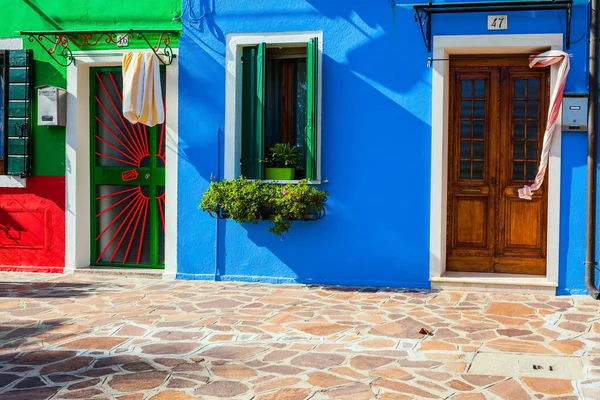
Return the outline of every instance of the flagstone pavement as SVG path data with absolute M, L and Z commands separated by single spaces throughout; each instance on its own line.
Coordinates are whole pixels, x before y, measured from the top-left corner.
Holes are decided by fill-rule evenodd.
M 171 281 L 103 276 L 0 273 L 0 399 L 114 399 L 127 400 L 150 399 L 315 399 L 408 399 L 417 398 L 466 400 L 487 399 L 600 399 L 600 303 L 583 296 L 566 297 L 325 287 L 288 286 L 242 283 Z M 503 364 L 510 354 L 517 354 L 523 365 L 511 372 Z M 549 364 L 530 363 L 528 355 L 551 356 Z M 488 373 L 478 373 L 474 361 L 480 357 Z M 577 368 L 561 368 L 568 360 L 584 365 Z

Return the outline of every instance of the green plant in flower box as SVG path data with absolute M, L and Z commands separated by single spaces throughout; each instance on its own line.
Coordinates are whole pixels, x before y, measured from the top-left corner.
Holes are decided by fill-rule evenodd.
M 297 147 L 293 147 L 286 143 L 278 143 L 268 149 L 268 157 L 263 161 L 268 165 L 265 169 L 265 178 L 268 180 L 290 180 L 294 179 L 295 169 L 302 165 L 302 154 Z
M 269 219 L 272 225 L 268 230 L 277 235 L 289 232 L 291 220 L 307 220 L 323 212 L 328 193 L 308 185 L 306 179 L 296 184 L 265 183 L 260 181 L 249 181 L 243 178 L 229 181 L 212 182 L 202 198 L 199 208 L 214 215 L 218 215 L 224 218 L 230 218 L 241 224 L 247 222 L 256 223 L 262 219 Z

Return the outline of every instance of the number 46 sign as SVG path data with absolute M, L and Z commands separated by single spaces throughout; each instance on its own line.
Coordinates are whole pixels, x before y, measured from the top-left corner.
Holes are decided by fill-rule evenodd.
M 488 16 L 488 30 L 506 30 L 508 27 L 508 16 L 506 15 L 497 15 L 491 16 L 492 15 Z

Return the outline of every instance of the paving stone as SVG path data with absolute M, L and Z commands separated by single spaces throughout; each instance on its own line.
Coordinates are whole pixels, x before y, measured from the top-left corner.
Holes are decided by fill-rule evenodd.
M 214 381 L 198 389 L 193 393 L 196 395 L 203 395 L 216 397 L 221 398 L 230 398 L 244 394 L 248 391 L 248 387 L 242 383 L 231 381 Z
M 371 370 L 379 368 L 383 366 L 391 363 L 395 361 L 394 359 L 381 357 L 361 356 L 355 356 L 350 361 L 350 365 L 355 368 L 361 370 Z
M 155 371 L 151 372 L 146 372 L 125 374 L 121 374 L 113 376 L 108 383 L 110 387 L 121 392 L 129 392 L 153 389 L 161 385 L 166 378 L 168 374 L 164 372 Z
M 489 388 L 488 391 L 496 395 L 500 398 L 506 400 L 529 400 L 530 396 L 527 392 L 518 382 L 513 379 L 511 379 L 498 383 Z
M 73 351 L 51 351 L 45 350 L 27 354 L 20 358 L 16 360 L 16 364 L 33 365 L 43 365 L 52 363 L 66 359 L 75 356 L 77 353 Z
M 424 324 L 410 317 L 406 317 L 399 320 L 380 325 L 377 326 L 371 329 L 370 333 L 376 335 L 387 336 L 397 338 L 416 339 L 420 339 L 424 336 L 418 332 L 424 327 L 430 331 L 432 330 Z
M 96 396 L 103 394 L 102 390 L 95 388 L 88 388 L 86 389 L 78 390 L 60 394 L 58 398 L 65 399 L 89 399 Z
M 535 314 L 535 309 L 531 307 L 519 303 L 499 302 L 491 302 L 486 311 L 487 314 L 495 314 L 505 316 L 516 317 L 520 317 L 527 316 Z
M 231 360 L 243 361 L 247 359 L 251 358 L 257 354 L 264 351 L 265 349 L 261 347 L 228 346 L 218 346 L 208 350 L 200 353 L 201 356 L 209 358 Z
M 177 355 L 190 354 L 199 347 L 199 343 L 189 342 L 171 342 L 167 343 L 159 343 L 149 344 L 142 347 L 142 351 L 147 354 L 154 355 Z
M 387 392 L 382 394 L 378 397 L 378 399 L 383 400 L 411 400 L 415 399 L 411 396 L 392 393 Z M 351 400 L 353 399 L 349 399 L 347 400 Z
M 550 343 L 550 345 L 562 353 L 570 355 L 584 348 L 585 344 L 579 340 L 572 339 L 562 340 Z
M 256 372 L 252 369 L 242 365 L 225 365 L 221 366 L 215 366 L 211 368 L 211 372 L 216 375 L 222 378 L 231 379 L 237 379 L 237 380 L 251 377 L 256 376 Z
M 423 341 L 425 342 L 421 342 L 421 347 L 420 345 L 419 351 L 431 351 L 429 350 L 438 351 L 452 351 L 457 350 L 457 346 L 452 344 L 441 341 Z
M 457 394 L 451 397 L 452 400 L 486 400 L 486 396 L 480 393 L 464 393 L 462 394 Z
M 324 353 L 311 353 L 307 354 L 301 355 L 291 360 L 291 364 L 296 365 L 294 366 L 313 368 L 321 370 L 324 369 L 339 365 L 345 361 L 345 357 L 336 354 Z
M 561 379 L 540 378 L 528 377 L 522 377 L 521 379 L 531 390 L 535 392 L 540 393 L 551 395 L 558 395 L 569 394 L 573 393 L 574 389 L 570 381 Z
M 470 384 L 475 386 L 484 387 L 500 381 L 505 379 L 505 377 L 486 375 L 468 374 L 464 374 L 460 377 Z
M 140 360 L 140 357 L 132 355 L 118 355 L 116 356 L 112 356 L 99 359 L 94 363 L 94 368 L 104 368 L 109 366 L 113 366 L 131 363 L 135 362 Z
M 280 375 L 298 375 L 304 372 L 304 370 L 302 369 L 287 365 L 270 365 L 272 366 L 265 367 L 260 369 L 260 371 Z
M 306 324 L 295 324 L 290 326 L 291 328 L 316 336 L 327 336 L 344 331 L 350 328 L 347 326 L 339 325 L 335 324 L 319 323 L 310 323 Z
M 61 345 L 58 347 L 65 348 L 83 350 L 109 350 L 123 343 L 128 340 L 127 338 L 109 337 L 88 337 L 86 338 L 78 339 Z
M 167 390 L 150 397 L 150 400 L 191 400 L 198 399 L 197 397 L 193 397 L 186 394 L 185 392 L 181 391 Z
M 373 371 L 369 371 L 371 375 L 380 377 L 387 378 L 394 380 L 409 380 L 413 378 L 413 374 L 409 373 L 402 369 L 394 367 L 389 367 L 387 368 Z
M 170 388 L 175 389 L 179 389 L 190 388 L 198 386 L 202 382 L 195 382 L 192 380 L 184 379 L 173 377 L 168 381 L 167 387 Z
M 17 389 L 26 389 L 39 387 L 46 386 L 46 384 L 41 378 L 36 376 L 35 377 L 31 376 L 33 377 L 29 377 L 25 378 L 16 384 L 15 387 Z
M 258 393 L 269 391 L 276 389 L 281 389 L 287 386 L 293 386 L 302 380 L 295 377 L 286 377 L 288 378 L 283 378 L 271 380 L 268 382 L 257 386 L 253 389 Z
M 284 350 L 275 350 L 267 354 L 263 359 L 263 361 L 268 362 L 275 362 L 285 360 L 290 358 L 298 354 L 298 352 L 296 351 Z
M 66 360 L 48 365 L 47 365 L 41 369 L 40 374 L 45 375 L 56 373 L 69 372 L 75 371 L 85 367 L 91 363 L 95 359 L 92 357 L 87 357 L 76 357 Z
M 455 379 L 447 383 L 448 386 L 453 389 L 461 391 L 470 391 L 474 389 L 474 387 L 470 385 Z
M 73 384 L 68 387 L 69 390 L 73 390 L 82 389 L 97 385 L 97 384 L 101 382 L 101 380 L 96 378 L 95 379 L 91 379 Z
M 55 395 L 61 387 L 54 386 L 56 387 L 47 387 L 31 389 L 10 391 L 6 392 L 2 394 L 2 400 L 27 400 L 48 399 Z
M 163 340 L 172 341 L 186 341 L 197 340 L 201 339 L 207 335 L 202 332 L 191 332 L 179 331 L 175 330 L 173 331 L 164 331 L 158 332 L 152 335 L 152 337 Z
M 554 352 L 541 344 L 533 342 L 529 342 L 521 340 L 511 339 L 497 339 L 485 344 L 490 348 L 502 351 L 511 352 L 524 353 L 549 354 Z
M 52 382 L 57 383 L 61 383 L 77 381 L 84 379 L 83 377 L 76 376 L 72 375 L 62 374 L 57 374 L 55 375 L 49 375 L 47 378 L 51 380 Z
M 310 393 L 310 389 L 296 388 L 291 389 L 284 389 L 279 391 L 275 393 L 271 393 L 258 396 L 257 400 L 303 400 L 307 398 L 309 393 Z
M 532 330 L 516 329 L 512 328 L 514 329 L 498 329 L 497 332 L 502 336 L 515 337 L 524 336 L 532 334 Z
M 309 373 L 307 382 L 312 386 L 322 387 L 327 388 L 352 383 L 351 381 L 344 379 L 328 373 L 322 372 L 315 372 L 313 373 Z
M 371 384 L 374 386 L 378 386 L 393 390 L 399 392 L 421 397 L 430 398 L 436 398 L 438 397 L 422 389 L 403 383 L 390 380 L 383 378 L 378 378 Z
M 356 383 L 344 386 L 337 388 L 331 389 L 326 391 L 327 396 L 331 399 L 340 400 L 368 400 L 374 398 L 375 395 L 373 391 L 370 386 L 363 383 Z
M 15 381 L 21 378 L 19 375 L 12 374 L 0 373 L 0 388 L 6 387 Z

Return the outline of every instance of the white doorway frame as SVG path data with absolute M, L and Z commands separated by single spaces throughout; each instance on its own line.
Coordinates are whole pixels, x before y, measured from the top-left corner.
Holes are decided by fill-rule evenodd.
M 444 276 L 446 269 L 447 206 L 448 153 L 449 85 L 450 78 L 449 62 L 436 60 L 433 64 L 432 91 L 432 126 L 431 171 L 430 226 L 430 280 L 434 281 Z M 526 53 L 533 54 L 551 49 L 563 50 L 563 34 L 526 34 L 524 35 L 483 35 L 433 36 L 433 59 L 446 59 L 453 55 L 475 54 L 505 54 Z M 559 252 L 561 155 L 561 140 L 562 132 L 558 129 L 553 139 L 547 175 L 548 195 L 547 248 L 547 264 L 545 282 L 547 286 L 558 286 Z M 551 75 L 551 87 L 556 80 L 556 74 L 553 68 Z M 558 121 L 563 119 L 559 114 Z M 520 284 L 517 279 L 515 284 Z
M 65 273 L 73 273 L 76 269 L 88 267 L 93 264 L 91 259 L 90 162 L 90 67 L 122 66 L 122 55 L 125 51 L 106 51 L 73 52 L 75 62 L 67 68 L 67 116 L 66 139 L 66 226 Z M 173 49 L 175 56 L 171 65 L 166 67 L 166 143 L 165 212 L 165 268 L 162 275 L 164 279 L 175 279 L 177 271 L 177 191 L 178 147 L 178 49 Z

